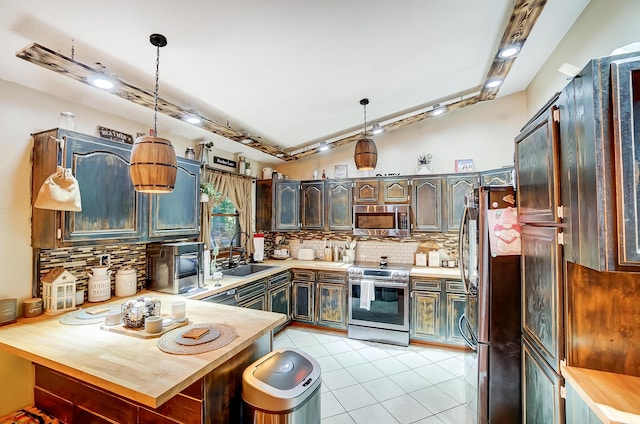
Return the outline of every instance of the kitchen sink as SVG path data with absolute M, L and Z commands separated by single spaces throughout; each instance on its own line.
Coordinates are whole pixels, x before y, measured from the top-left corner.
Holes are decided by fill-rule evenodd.
M 227 276 L 242 277 L 247 276 L 261 272 L 271 269 L 276 268 L 276 266 L 261 265 L 253 264 L 249 264 L 245 265 L 241 265 L 233 268 L 222 270 L 222 274 Z

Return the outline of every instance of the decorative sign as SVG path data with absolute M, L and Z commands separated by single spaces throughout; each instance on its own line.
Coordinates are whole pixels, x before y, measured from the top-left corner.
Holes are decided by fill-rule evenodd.
M 114 141 L 123 142 L 129 144 L 133 144 L 133 137 L 129 134 L 128 134 L 115 130 L 100 126 L 98 126 L 98 131 L 99 137 Z
M 237 165 L 236 161 L 231 160 L 217 156 L 214 156 L 214 163 L 217 164 L 222 165 L 233 168 L 235 169 Z
M 472 159 L 459 159 L 455 161 L 455 172 L 473 172 L 474 170 L 474 164 Z

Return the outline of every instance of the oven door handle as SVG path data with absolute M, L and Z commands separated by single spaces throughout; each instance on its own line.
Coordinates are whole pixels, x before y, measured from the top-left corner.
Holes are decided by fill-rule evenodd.
M 368 279 L 364 278 L 367 280 L 373 281 L 374 287 L 397 288 L 408 288 L 408 283 L 386 281 L 382 280 Z M 356 285 L 361 285 L 361 280 L 349 280 L 349 283 L 351 286 Z

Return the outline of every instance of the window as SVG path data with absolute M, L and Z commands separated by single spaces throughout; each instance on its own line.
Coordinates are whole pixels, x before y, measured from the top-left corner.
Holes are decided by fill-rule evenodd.
M 210 246 L 217 246 L 221 250 L 224 248 L 229 248 L 231 239 L 240 229 L 239 220 L 239 214 L 229 199 L 225 198 L 220 204 L 212 209 L 211 224 L 211 237 Z M 237 240 L 241 237 L 237 237 L 234 241 L 234 246 L 240 246 L 241 240 Z

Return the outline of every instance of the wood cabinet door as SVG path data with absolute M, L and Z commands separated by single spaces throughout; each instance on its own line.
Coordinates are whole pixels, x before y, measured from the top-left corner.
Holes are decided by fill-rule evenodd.
M 565 412 L 566 418 L 565 422 L 568 424 L 602 424 L 602 422 L 581 397 L 571 384 L 567 383 L 566 385 Z
M 640 265 L 640 173 L 637 166 L 640 161 L 640 122 L 637 117 L 640 113 L 640 57 L 632 57 L 611 62 L 612 74 L 612 81 L 614 136 L 617 187 L 616 194 L 618 229 L 618 261 L 620 265 Z
M 354 203 L 359 204 L 379 204 L 379 179 L 363 179 L 361 180 L 356 180 L 354 183 Z
M 410 326 L 412 338 L 430 341 L 439 341 L 441 332 L 440 319 L 440 301 L 441 295 L 439 291 L 412 291 L 411 296 L 412 300 L 411 307 L 411 321 Z
M 352 181 L 342 180 L 344 181 L 327 181 L 325 187 L 326 195 L 327 225 L 329 230 L 336 231 L 353 231 L 352 221 L 353 219 L 352 204 L 352 189 L 353 185 Z
M 301 208 L 300 212 L 301 218 L 301 225 L 302 229 L 320 230 L 324 229 L 324 186 L 323 182 L 301 182 Z
M 334 327 L 343 329 L 347 329 L 347 285 L 338 283 L 316 282 L 316 289 L 317 315 L 316 324 L 318 325 Z
M 413 178 L 412 185 L 413 196 L 412 201 L 413 231 L 431 231 L 442 232 L 442 178 L 438 177 Z
M 527 339 L 523 336 L 522 341 L 522 377 L 523 423 L 564 424 L 564 402 L 560 393 L 563 380 L 561 376 L 551 369 L 541 356 L 530 345 Z
M 448 232 L 455 232 L 459 231 L 462 216 L 464 209 L 466 196 L 473 192 L 474 188 L 478 186 L 479 179 L 477 174 L 467 174 L 463 176 L 446 176 L 446 200 L 447 198 L 446 207 L 447 211 L 445 227 Z
M 162 194 L 154 194 L 149 196 L 149 214 L 150 218 L 149 229 L 149 237 L 167 237 L 198 236 L 200 231 L 200 206 L 199 197 L 200 175 L 200 166 L 198 162 L 182 158 L 177 158 L 177 172 L 174 190 L 170 193 Z
M 135 191 L 131 182 L 129 171 L 131 146 L 126 144 L 118 144 L 97 138 L 73 133 L 68 133 L 62 136 L 66 138 L 66 153 L 65 166 L 70 169 L 78 181 L 82 203 L 82 212 L 62 212 L 64 242 L 84 242 L 113 239 L 124 240 L 138 240 L 143 236 L 145 228 L 142 224 L 143 195 Z
M 285 314 L 287 317 L 287 322 L 290 318 L 291 314 L 291 306 L 290 297 L 291 287 L 289 282 L 269 289 L 268 298 L 268 311 L 275 312 Z
M 267 300 L 265 295 L 261 295 L 241 302 L 238 302 L 238 306 L 250 309 L 266 311 L 267 309 Z
M 410 199 L 410 193 L 409 180 L 406 178 L 384 178 L 380 181 L 382 193 L 382 199 L 384 203 L 409 203 Z
M 561 250 L 557 240 L 559 229 L 555 227 L 541 227 L 523 226 L 521 231 L 522 253 L 521 263 L 522 281 L 522 332 L 533 341 L 534 345 L 539 349 L 539 353 L 552 367 L 556 372 L 560 373 L 560 361 L 564 358 L 563 311 L 563 287 Z
M 300 216 L 299 212 L 300 206 L 300 186 L 299 182 L 287 181 L 279 181 L 275 183 L 274 199 L 275 219 L 275 226 L 274 230 L 283 231 L 300 230 Z
M 520 222 L 529 223 L 559 223 L 558 211 L 560 191 L 559 186 L 559 165 L 558 161 L 559 149 L 559 110 L 556 98 L 531 121 L 515 139 L 515 145 L 517 181 L 517 203 Z
M 297 281 L 293 280 L 293 290 L 292 319 L 298 321 L 313 323 L 314 319 L 314 283 L 307 281 Z
M 450 344 L 465 346 L 465 341 L 460 332 L 458 323 L 462 315 L 464 315 L 465 311 L 466 296 L 464 294 L 446 293 L 446 331 L 444 335 L 447 343 Z
M 483 172 L 480 175 L 480 185 L 486 186 L 497 185 L 512 185 L 512 179 L 513 167 L 508 167 L 508 168 L 492 170 Z

